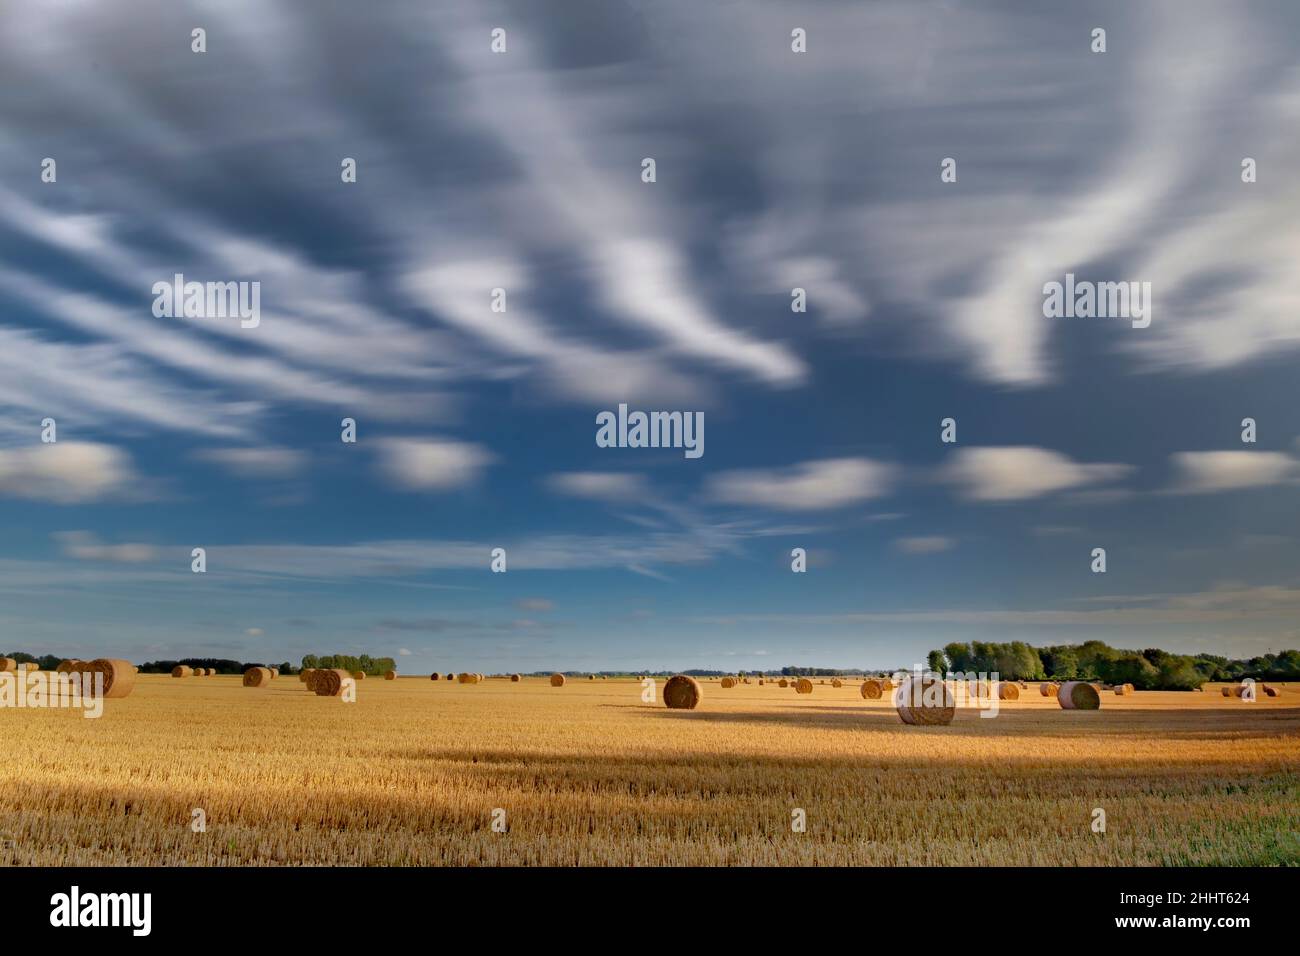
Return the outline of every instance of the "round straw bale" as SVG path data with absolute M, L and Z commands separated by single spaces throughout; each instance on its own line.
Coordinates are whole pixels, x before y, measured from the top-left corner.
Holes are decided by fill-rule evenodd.
M 1266 684 L 1262 686 L 1263 693 L 1269 697 L 1277 697 L 1281 695 L 1278 688 Z
M 1100 694 L 1096 686 L 1090 683 L 1081 681 L 1072 681 L 1062 684 L 1057 694 L 1058 704 L 1064 709 L 1087 710 L 1096 710 L 1100 708 L 1101 702 Z
M 795 685 L 796 691 L 801 694 L 810 694 L 813 692 L 814 686 L 811 680 L 807 678 L 800 678 Z
M 665 684 L 663 690 L 663 699 L 666 706 L 671 709 L 694 709 L 699 703 L 702 698 L 702 690 L 698 681 L 689 676 L 680 674 L 672 677 Z
M 4 658 L 0 658 L 0 672 L 11 672 L 16 671 L 17 667 L 16 659 L 6 657 Z
M 840 688 L 843 684 L 842 680 L 838 679 L 834 679 L 831 686 L 834 688 Z
M 999 682 L 997 688 L 997 695 L 999 700 L 1019 700 L 1019 688 L 1016 683 L 1008 682 Z
M 522 678 L 520 674 L 517 673 L 510 675 L 511 682 L 520 682 Z
M 758 685 L 760 686 L 764 686 L 765 684 L 764 678 L 763 680 L 761 677 L 758 681 Z
M 724 677 L 721 681 L 721 687 L 725 689 L 729 689 L 735 687 L 735 681 L 730 677 Z
M 905 678 L 893 692 L 891 699 L 902 722 L 909 725 L 942 726 L 952 724 L 956 711 L 955 699 L 945 683 L 937 677 L 925 676 L 918 678 Z
M 108 698 L 122 698 L 128 696 L 133 688 L 137 670 L 130 662 L 120 659 L 95 659 L 79 668 L 84 673 L 103 674 L 103 697 Z
M 881 699 L 884 693 L 884 688 L 882 682 L 874 679 L 866 679 L 860 687 L 860 693 L 863 698 L 872 700 Z
M 389 669 L 391 670 L 386 671 L 384 676 L 385 680 L 396 680 L 397 674 L 395 670 Z
M 270 672 L 271 679 L 275 679 L 279 677 L 279 669 L 276 667 L 267 668 Z
M 352 679 L 359 681 L 365 679 L 365 675 L 364 671 L 358 670 L 351 673 Z
M 193 670 L 190 666 L 177 664 L 172 670 L 170 675 L 174 678 L 181 678 L 188 677 L 193 675 Z
M 351 677 L 347 671 L 336 668 L 316 669 L 313 673 L 310 686 L 317 696 L 337 697 L 341 695 L 344 684 L 343 682 Z
M 459 683 L 464 684 L 476 684 L 480 683 L 482 679 L 482 675 L 475 673 L 462 673 L 458 679 Z
M 593 674 L 589 674 L 588 676 L 588 680 L 591 681 L 595 681 L 597 676 Z
M 78 659 L 69 659 L 60 662 L 56 669 L 56 673 L 69 673 L 76 672 L 77 666 L 83 662 Z
M 298 675 L 300 682 L 307 683 L 308 681 L 311 670 L 312 669 L 304 668 L 299 671 Z
M 1233 690 L 1230 686 L 1225 686 L 1221 688 L 1222 696 L 1226 698 L 1233 696 Z
M 1046 697 L 1053 696 L 1056 691 L 1056 685 L 1051 682 L 1042 682 L 1039 687 L 1041 696 Z
M 559 673 L 553 673 L 550 678 L 550 685 L 553 687 L 560 687 L 564 686 L 566 680 L 564 675 Z
M 248 687 L 266 687 L 271 679 L 270 669 L 265 667 L 251 667 L 243 674 L 243 686 Z
M 782 688 L 786 688 L 789 684 L 788 680 L 783 678 L 778 681 L 778 686 Z

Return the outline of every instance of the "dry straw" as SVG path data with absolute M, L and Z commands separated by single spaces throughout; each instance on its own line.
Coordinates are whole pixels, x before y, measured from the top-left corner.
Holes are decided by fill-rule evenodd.
M 1056 693 L 1057 685 L 1051 682 L 1042 682 L 1039 686 L 1041 696 L 1046 697 L 1052 696 Z
M 999 700 L 1019 700 L 1019 688 L 1015 683 L 1007 682 L 999 682 L 997 689 L 997 695 Z
M 248 687 L 264 687 L 268 686 L 271 679 L 270 669 L 265 667 L 251 667 L 243 674 L 243 686 Z
M 796 682 L 795 687 L 798 694 L 812 694 L 814 686 L 811 680 L 807 678 L 801 678 Z
M 384 676 L 386 680 L 396 680 L 397 674 L 395 670 L 389 669 L 391 670 L 386 671 Z
M 680 674 L 672 677 L 665 684 L 663 691 L 663 699 L 666 706 L 671 709 L 694 709 L 699 703 L 702 698 L 702 690 L 698 681 L 689 676 Z
M 553 673 L 550 678 L 550 685 L 553 687 L 560 687 L 565 685 L 565 675 L 558 673 Z
M 831 686 L 834 688 L 841 688 L 843 684 L 842 680 L 838 679 L 834 679 Z
M 312 669 L 303 668 L 299 673 L 299 680 L 304 683 L 308 683 Z
M 311 683 L 311 689 L 319 696 L 336 697 L 341 695 L 345 680 L 350 676 L 345 670 L 334 668 L 318 669 L 314 671 Z
M 872 700 L 881 699 L 884 693 L 884 687 L 881 681 L 873 679 L 866 679 L 860 687 L 860 693 L 863 698 Z
M 177 664 L 172 670 L 170 675 L 174 678 L 181 678 L 188 677 L 193 675 L 193 669 L 186 665 L 181 665 Z
M 352 672 L 351 677 L 352 675 L 353 679 L 359 681 L 365 679 L 365 675 L 364 671 L 359 670 Z
M 1099 710 L 1101 705 L 1101 698 L 1097 687 L 1090 683 L 1079 681 L 1072 681 L 1062 684 L 1057 694 L 1058 702 L 1062 709 L 1081 710 Z
M 120 698 L 128 696 L 133 689 L 137 668 L 128 661 L 121 659 L 98 659 L 78 666 L 78 673 L 103 674 L 103 697 L 108 698 Z
M 511 682 L 520 682 L 522 678 L 520 674 L 517 673 L 510 675 Z
M 725 689 L 730 689 L 734 687 L 736 683 L 734 679 L 730 677 L 724 677 L 721 681 L 721 687 Z
M 789 686 L 789 682 L 783 678 L 778 681 L 778 687 L 785 688 Z
M 1264 694 L 1269 697 L 1277 697 L 1281 695 L 1278 689 L 1270 685 L 1264 685 L 1262 687 Z
M 460 684 L 478 684 L 483 679 L 481 674 L 474 673 L 462 673 L 458 679 Z
M 278 678 L 280 676 L 278 667 L 272 667 L 267 669 L 269 669 L 271 678 L 274 679 Z
M 78 671 L 78 666 L 85 663 L 78 659 L 69 659 L 61 662 L 56 669 L 56 673 L 71 673 Z
M 13 658 L 3 657 L 5 658 L 0 658 L 0 672 L 14 672 L 17 668 L 17 661 Z
M 926 726 L 945 726 L 951 724 L 955 716 L 956 708 L 954 697 L 942 680 L 936 677 L 924 676 L 918 679 L 908 678 L 903 680 L 893 694 L 893 702 L 900 718 L 904 724 Z

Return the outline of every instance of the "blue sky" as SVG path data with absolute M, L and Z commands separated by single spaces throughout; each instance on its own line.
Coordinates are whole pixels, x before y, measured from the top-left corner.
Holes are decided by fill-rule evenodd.
M 1300 144 L 1300 13 L 1291 4 L 1100 3 L 1030 11 L 1011 3 L 568 3 L 562 17 L 538 3 L 126 3 L 67 0 L 0 10 L 0 646 L 143 659 L 210 655 L 274 661 L 333 651 L 392 655 L 406 671 L 907 665 L 948 640 L 1085 641 L 1242 655 L 1300 645 L 1300 432 L 1297 148 Z M 705 451 L 597 448 L 595 415 L 618 406 L 705 413 Z M 1044 318 L 1042 286 L 1070 272 L 1090 281 L 1150 281 L 1153 321 Z M 154 317 L 152 285 L 179 272 L 192 281 L 260 281 L 262 320 Z M 508 573 L 488 571 L 493 547 L 507 548 Z M 957 419 L 957 443 L 940 443 L 940 419 Z M 358 421 L 358 443 L 340 442 L 341 418 Z M 193 547 L 207 549 L 208 573 L 190 573 Z M 790 572 L 793 547 L 808 550 L 808 572 Z M 340 182 L 342 158 L 357 159 L 357 183 Z M 58 443 L 40 442 L 42 419 L 57 420 Z M 1092 28 L 1107 29 L 1107 52 L 1090 52 Z M 1242 418 L 1257 420 L 1258 442 L 1241 443 Z M 807 289 L 808 312 L 790 311 L 794 286 Z M 1090 572 L 1094 547 L 1107 549 L 1107 573 Z M 490 311 L 492 288 L 507 289 L 507 312 Z M 207 30 L 207 53 L 191 52 L 192 28 Z M 940 182 L 943 158 L 957 159 L 957 182 Z M 791 52 L 792 29 L 807 30 L 807 53 Z M 1256 159 L 1258 181 L 1241 182 L 1242 158 Z M 43 158 L 57 160 L 57 182 L 40 181 Z M 657 182 L 641 182 L 642 158 L 655 158 Z M 489 50 L 494 27 L 506 29 L 506 53 Z

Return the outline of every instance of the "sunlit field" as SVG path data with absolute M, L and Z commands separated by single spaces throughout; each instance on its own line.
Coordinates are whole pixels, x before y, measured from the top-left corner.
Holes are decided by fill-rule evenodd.
M 0 862 L 7 864 L 279 865 L 283 864 L 452 865 L 750 864 L 955 865 L 1268 865 L 1300 861 L 1300 685 L 1282 685 L 1281 697 L 1248 702 L 1222 697 L 1216 684 L 1194 693 L 1141 692 L 1127 698 L 1105 693 L 1098 712 L 1066 712 L 1032 685 L 991 720 L 964 708 L 950 727 L 903 726 L 888 700 L 863 701 L 855 678 L 838 688 L 816 682 L 811 696 L 756 682 L 728 689 L 707 680 L 699 709 L 679 712 L 643 702 L 635 680 L 573 680 L 555 689 L 545 679 L 489 680 L 477 687 L 413 677 L 360 682 L 356 703 L 312 695 L 296 677 L 281 677 L 264 689 L 244 688 L 237 677 L 186 678 L 140 675 L 130 697 L 108 701 L 98 721 L 69 710 L 0 710 L 6 750 L 0 765 Z M 1105 833 L 1093 832 L 1096 807 L 1105 811 Z M 193 832 L 196 807 L 206 819 L 206 832 Z M 799 809 L 807 816 L 804 833 L 791 828 Z M 504 811 L 505 833 L 492 829 L 496 810 Z

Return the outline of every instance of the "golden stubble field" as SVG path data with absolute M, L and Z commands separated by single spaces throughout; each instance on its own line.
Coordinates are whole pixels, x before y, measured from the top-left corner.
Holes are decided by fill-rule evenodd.
M 0 862 L 9 865 L 522 865 L 795 864 L 910 865 L 1267 865 L 1300 861 L 1300 685 L 1288 685 L 1280 698 L 1243 703 L 1208 685 L 1204 693 L 1142 693 L 1122 699 L 1105 692 L 1101 712 L 1065 712 L 1032 685 L 993 720 L 963 709 L 949 728 L 904 727 L 887 701 L 863 701 L 856 679 L 803 696 L 770 683 L 729 689 L 705 681 L 701 708 L 688 712 L 644 704 L 637 681 L 571 681 L 559 689 L 538 678 L 468 686 L 419 678 L 361 681 L 356 704 L 314 696 L 293 676 L 250 690 L 233 677 L 175 679 L 141 674 L 130 698 L 107 701 L 103 718 L 89 721 L 75 711 L 0 709 L 6 752 L 0 764 Z M 1106 833 L 1091 831 L 1096 807 L 1106 811 Z M 194 808 L 206 813 L 206 833 L 191 829 Z M 492 831 L 493 811 L 505 810 L 506 833 Z M 806 813 L 806 832 L 792 832 L 793 810 Z

